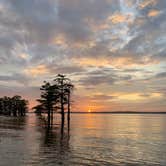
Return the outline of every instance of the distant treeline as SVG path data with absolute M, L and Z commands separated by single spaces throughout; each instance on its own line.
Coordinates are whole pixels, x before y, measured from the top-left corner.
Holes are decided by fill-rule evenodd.
M 25 116 L 26 113 L 28 109 L 28 101 L 24 99 L 22 99 L 22 97 L 17 95 L 16 96 L 10 97 L 5 96 L 1 98 L 0 99 L 0 115 L 16 116 Z

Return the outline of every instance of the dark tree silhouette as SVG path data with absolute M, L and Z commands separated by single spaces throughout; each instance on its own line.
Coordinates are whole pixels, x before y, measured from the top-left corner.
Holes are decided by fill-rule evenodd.
M 71 80 L 64 75 L 60 74 L 58 74 L 54 80 L 55 85 L 57 86 L 59 90 L 60 104 L 61 114 L 62 124 L 64 124 L 65 116 L 65 104 L 69 105 L 68 106 L 68 121 L 70 118 L 69 119 L 70 113 L 70 100 L 71 90 L 72 90 L 74 86 L 71 82 Z
M 27 104 L 28 106 L 28 101 L 24 99 L 21 98 L 23 97 L 16 95 L 18 96 L 9 97 L 5 96 L 1 98 L 0 99 L 0 114 L 11 116 L 11 115 L 16 116 L 24 116 L 26 113 L 28 109 Z
M 32 108 L 34 111 L 35 109 L 35 113 L 41 115 L 42 111 L 43 113 L 44 108 L 42 104 L 41 104 L 39 105 L 38 105 Z
M 71 82 L 71 80 L 64 75 L 58 74 L 55 78 L 52 84 L 48 82 L 44 81 L 44 85 L 39 89 L 43 92 L 41 92 L 41 98 L 37 100 L 40 104 L 38 106 L 34 107 L 36 113 L 37 112 L 41 113 L 43 112 L 47 112 L 48 121 L 48 125 L 53 124 L 53 112 L 54 112 L 59 109 L 60 109 L 62 124 L 64 124 L 65 116 L 65 107 L 67 104 L 68 116 L 68 122 L 70 119 L 70 105 L 71 99 L 70 101 L 71 95 L 71 91 L 73 90 L 74 86 Z
M 41 85 L 43 86 L 39 89 L 42 91 L 41 95 L 41 99 L 36 100 L 41 104 L 35 107 L 38 109 L 38 112 L 40 108 L 46 111 L 48 115 L 48 126 L 50 126 L 51 120 L 51 114 L 53 117 L 53 113 L 54 107 L 56 104 L 58 100 L 58 93 L 57 89 L 58 90 L 55 85 L 52 85 L 48 82 L 44 81 L 44 85 Z
M 73 83 L 72 85 L 70 81 L 66 86 L 65 91 L 65 95 L 67 95 L 67 103 L 68 117 L 68 123 L 70 120 L 70 115 L 71 101 L 71 93 L 73 90 L 74 86 Z

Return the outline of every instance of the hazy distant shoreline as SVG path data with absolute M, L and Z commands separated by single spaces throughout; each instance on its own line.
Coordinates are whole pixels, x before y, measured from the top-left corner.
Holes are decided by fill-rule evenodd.
M 133 112 L 125 111 L 123 112 L 72 112 L 70 113 L 77 114 L 166 114 L 166 112 Z

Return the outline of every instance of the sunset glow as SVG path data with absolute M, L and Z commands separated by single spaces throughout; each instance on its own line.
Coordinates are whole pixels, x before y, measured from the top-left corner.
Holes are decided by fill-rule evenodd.
M 89 114 L 91 111 L 91 109 L 88 109 Z
M 108 165 L 125 166 L 153 166 L 157 165 L 166 166 L 166 119 L 166 0 L 0 0 L 0 148 L 0 165 L 5 166 L 42 166 L 65 165 L 69 166 L 78 165 L 86 165 L 103 166 Z
M 75 87 L 72 100 L 73 101 L 72 111 L 83 111 L 87 112 L 104 111 L 119 111 L 123 110 L 134 111 L 166 111 L 166 53 L 166 21 L 165 17 L 166 13 L 165 8 L 166 4 L 166 0 L 81 0 L 55 0 L 47 1 L 43 0 L 35 1 L 22 0 L 14 1 L 11 0 L 7 1 L 2 0 L 0 3 L 0 30 L 1 34 L 0 41 L 0 96 L 6 95 L 11 96 L 19 94 L 30 101 L 30 108 L 36 104 L 35 100 L 39 97 L 40 87 L 44 80 L 49 81 L 53 80 L 56 74 L 60 73 L 65 75 L 72 80 Z M 83 103 L 92 105 L 91 109 Z

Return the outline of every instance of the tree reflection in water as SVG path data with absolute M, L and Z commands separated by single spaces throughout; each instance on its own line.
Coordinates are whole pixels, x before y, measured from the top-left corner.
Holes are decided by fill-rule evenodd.
M 0 128 L 7 129 L 13 129 L 17 130 L 21 129 L 25 129 L 27 119 L 26 116 L 18 117 L 2 117 L 1 115 L 0 124 Z
M 69 145 L 70 137 L 70 125 L 69 123 L 65 124 L 64 123 L 54 124 L 51 128 L 47 126 L 47 124 L 42 116 L 37 116 L 38 120 L 37 121 L 41 126 L 40 131 L 41 135 L 40 139 L 40 151 L 39 149 L 40 155 L 40 159 L 42 159 L 44 161 L 49 158 L 50 159 L 50 163 L 59 163 L 59 164 L 63 163 L 64 157 L 66 161 L 66 157 L 70 154 L 70 143 Z M 41 125 L 41 123 L 41 120 L 43 121 Z

